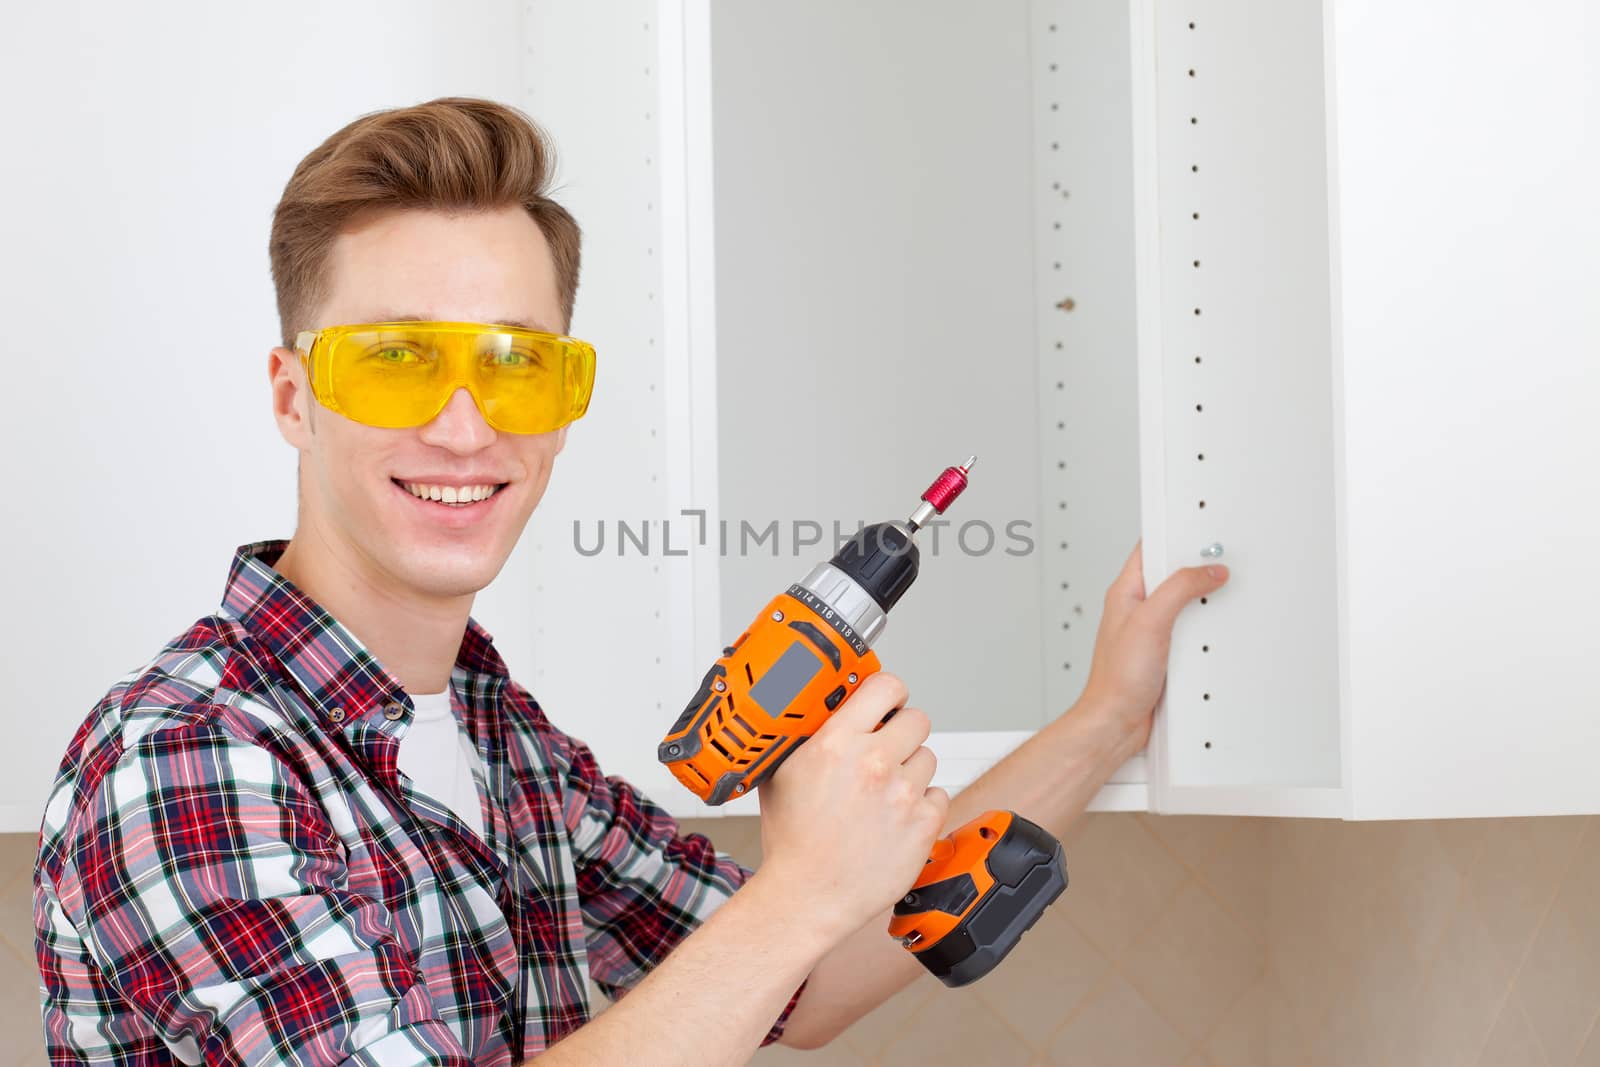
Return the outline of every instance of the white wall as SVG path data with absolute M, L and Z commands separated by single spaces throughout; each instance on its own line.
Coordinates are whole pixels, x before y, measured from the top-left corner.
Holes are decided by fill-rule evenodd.
M 0 90 L 6 98 L 5 165 L 0 170 L 0 299 L 10 327 L 0 337 L 10 407 L 0 424 L 6 503 L 0 550 L 8 565 L 0 657 L 8 687 L 8 736 L 0 751 L 0 830 L 37 830 L 49 781 L 73 731 L 109 686 L 217 605 L 235 546 L 293 532 L 294 456 L 272 422 L 265 362 L 278 330 L 266 249 L 272 208 L 298 159 L 362 112 L 459 93 L 520 103 L 524 71 L 520 5 L 506 0 L 473 4 L 375 1 L 337 4 L 63 3 L 9 5 L 0 45 Z M 516 555 L 474 612 L 495 635 L 514 671 L 527 662 L 532 608 L 514 592 L 524 567 Z

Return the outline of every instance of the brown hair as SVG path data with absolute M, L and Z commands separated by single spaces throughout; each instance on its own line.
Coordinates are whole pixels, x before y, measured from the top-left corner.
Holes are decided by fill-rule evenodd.
M 268 246 L 284 347 L 292 347 L 298 331 L 316 326 L 308 321 L 329 293 L 328 262 L 335 237 L 365 212 L 398 207 L 447 211 L 494 210 L 515 204 L 523 207 L 540 227 L 552 251 L 564 330 L 569 330 L 578 281 L 581 233 L 573 217 L 547 195 L 555 166 L 554 149 L 546 133 L 519 109 L 481 98 L 447 97 L 417 105 L 366 113 L 333 134 L 298 163 L 275 209 Z

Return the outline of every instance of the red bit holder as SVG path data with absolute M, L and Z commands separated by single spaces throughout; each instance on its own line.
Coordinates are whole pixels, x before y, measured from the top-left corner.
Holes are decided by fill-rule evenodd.
M 976 456 L 970 456 L 963 465 L 947 467 L 921 495 L 921 499 L 931 505 L 941 515 L 968 486 L 967 475 L 975 462 Z

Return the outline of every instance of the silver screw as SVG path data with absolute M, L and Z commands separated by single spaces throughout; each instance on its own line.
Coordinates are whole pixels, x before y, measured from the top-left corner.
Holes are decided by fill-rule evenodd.
M 716 690 L 720 692 L 726 690 L 726 683 L 722 680 L 718 679 L 714 686 Z
M 857 674 L 852 673 L 848 675 L 848 681 L 850 684 L 854 684 L 857 682 L 858 678 Z
M 1200 553 L 1202 557 L 1211 558 L 1220 558 L 1223 554 L 1223 546 L 1219 543 L 1214 542 L 1202 549 Z
M 784 617 L 782 612 L 775 610 L 772 614 L 772 620 L 782 622 Z

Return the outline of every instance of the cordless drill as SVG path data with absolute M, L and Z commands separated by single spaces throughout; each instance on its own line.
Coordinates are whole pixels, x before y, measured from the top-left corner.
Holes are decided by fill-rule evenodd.
M 913 535 L 964 491 L 975 456 L 939 474 L 908 519 L 866 525 L 832 557 L 772 599 L 740 637 L 722 652 L 658 748 L 658 757 L 681 782 L 708 804 L 719 805 L 758 787 L 881 665 L 871 646 L 886 626 L 887 614 L 916 578 L 920 559 Z M 948 987 L 967 985 L 991 971 L 1068 884 L 1062 847 L 1050 833 L 1014 812 L 991 809 L 937 841 L 916 882 L 894 907 L 888 932 Z

